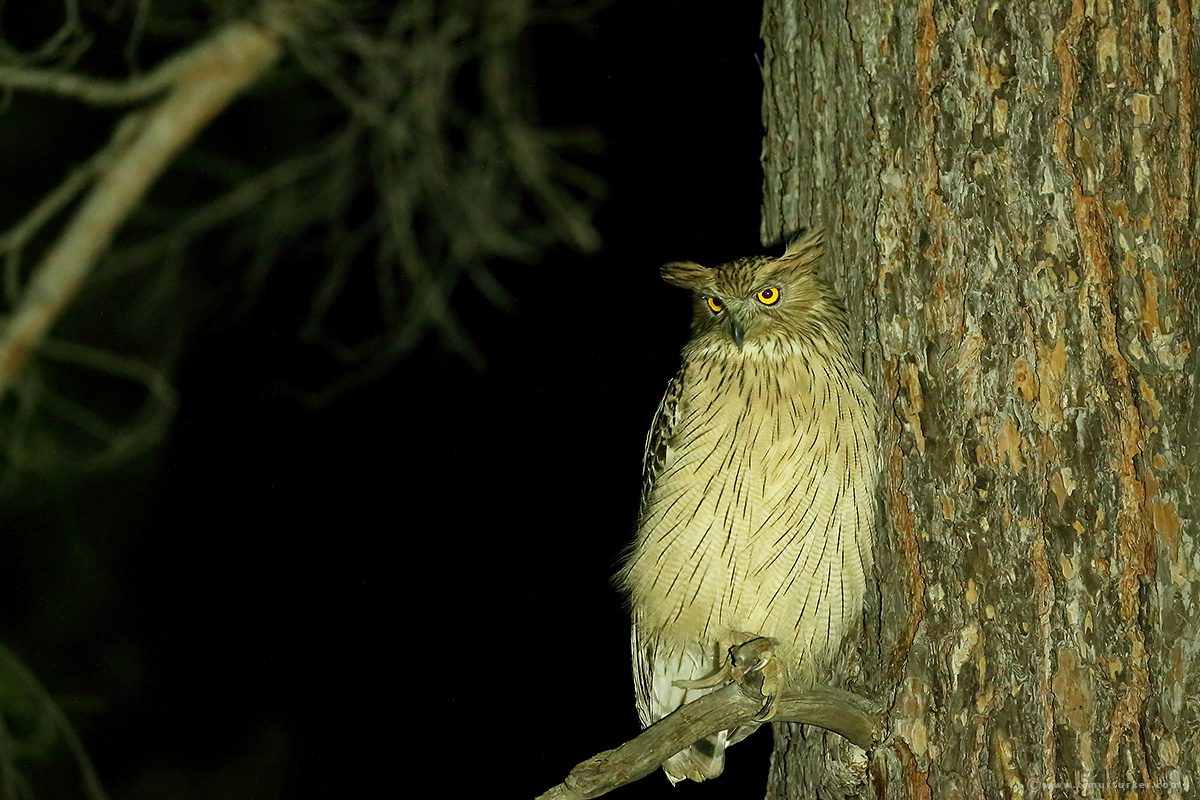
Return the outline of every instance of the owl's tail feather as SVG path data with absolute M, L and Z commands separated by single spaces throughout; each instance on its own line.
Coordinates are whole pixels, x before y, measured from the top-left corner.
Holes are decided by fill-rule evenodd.
M 728 731 L 723 731 L 712 736 L 699 740 L 689 747 L 665 761 L 662 768 L 673 785 L 685 779 L 699 782 L 719 776 L 724 768 Z

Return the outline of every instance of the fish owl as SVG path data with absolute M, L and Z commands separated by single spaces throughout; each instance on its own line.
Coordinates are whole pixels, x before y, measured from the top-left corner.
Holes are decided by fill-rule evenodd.
M 749 257 L 711 268 L 688 262 L 669 263 L 661 269 L 666 282 L 693 291 L 693 333 L 682 354 L 682 367 L 666 389 L 646 441 L 643 490 L 637 536 L 619 579 L 632 600 L 632 643 L 637 707 L 645 727 L 713 688 L 704 678 L 718 673 L 730 648 L 763 636 L 775 665 L 771 681 L 764 670 L 764 696 L 773 697 L 782 686 L 809 686 L 860 618 L 866 574 L 870 571 L 875 520 L 874 491 L 878 470 L 875 402 L 848 345 L 848 320 L 836 297 L 814 273 L 824 248 L 821 233 L 811 233 L 792 244 L 781 257 Z M 702 739 L 663 764 L 670 781 L 708 779 L 723 772 L 725 748 L 754 731 L 753 724 Z M 770 699 L 759 718 L 771 715 Z

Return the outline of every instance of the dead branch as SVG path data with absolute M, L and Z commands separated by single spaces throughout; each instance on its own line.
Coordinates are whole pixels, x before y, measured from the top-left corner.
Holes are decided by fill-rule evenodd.
M 8 648 L 0 643 L 0 673 L 5 675 L 6 682 L 12 685 L 12 690 L 30 698 L 37 709 L 38 727 L 46 727 L 47 733 L 60 735 L 76 760 L 81 773 L 82 787 L 89 800 L 106 800 L 108 796 L 103 787 L 94 766 L 70 720 L 28 667 Z M 0 714 L 0 782 L 4 790 L 2 797 L 19 796 L 13 785 L 18 781 L 14 754 L 18 743 L 6 723 L 4 716 Z
M 169 91 L 158 104 L 136 112 L 137 128 L 120 154 L 104 165 L 99 178 L 61 234 L 34 271 L 19 304 L 0 336 L 0 398 L 6 393 L 23 364 L 73 297 L 118 229 L 154 181 L 198 132 L 279 58 L 282 48 L 276 37 L 249 23 L 232 23 L 173 59 L 168 73 L 174 78 Z M 117 136 L 124 136 L 128 126 L 119 123 Z
M 16 224 L 0 236 L 0 253 L 4 253 L 5 261 L 3 282 L 6 301 L 11 305 L 18 303 L 21 292 L 20 263 L 24 248 L 31 239 L 57 215 L 65 209 L 122 155 L 140 126 L 140 116 L 131 114 L 117 125 L 109 142 L 83 164 L 72 170 L 61 183 L 44 197 Z
M 0 86 L 17 90 L 53 94 L 82 101 L 91 105 L 108 106 L 127 105 L 151 98 L 168 90 L 177 79 L 176 73 L 181 64 L 173 58 L 145 76 L 126 81 L 114 81 L 97 79 L 73 73 L 16 66 L 0 66 Z
M 562 783 L 539 796 L 538 800 L 582 800 L 598 797 L 650 774 L 668 758 L 703 737 L 728 729 L 755 722 L 755 716 L 762 708 L 764 700 L 752 684 L 732 682 L 726 686 L 685 705 L 645 730 L 639 736 L 615 749 L 603 752 L 577 765 Z M 879 740 L 883 719 L 881 709 L 869 700 L 853 693 L 829 687 L 820 687 L 801 692 L 786 692 L 776 699 L 772 722 L 789 722 L 814 725 L 839 734 L 863 749 L 872 749 Z
M 451 13 L 432 0 L 401 3 L 383 17 L 364 16 L 350 6 L 318 0 L 267 0 L 257 9 L 256 24 L 233 24 L 128 81 L 109 81 L 74 73 L 75 50 L 46 46 L 31 54 L 11 53 L 0 38 L 0 90 L 49 93 L 92 105 L 131 105 L 102 149 L 72 171 L 0 238 L 0 286 L 11 315 L 0 318 L 0 394 L 21 424 L 31 424 L 40 407 L 92 437 L 103 426 L 67 396 L 56 402 L 50 384 L 30 365 L 32 353 L 48 356 L 46 341 L 68 304 L 102 267 L 108 281 L 147 266 L 182 262 L 194 241 L 236 219 L 222 251 L 246 263 L 242 300 L 251 305 L 282 254 L 302 240 L 319 242 L 327 267 L 299 333 L 351 374 L 316 391 L 290 391 L 314 406 L 380 376 L 432 332 L 473 365 L 484 360 L 449 298 L 464 279 L 501 307 L 508 295 L 489 270 L 490 260 L 534 261 L 552 242 L 565 241 L 586 252 L 599 246 L 590 209 L 604 189 L 600 179 L 562 154 L 596 150 L 595 136 L 532 127 L 522 114 L 524 91 L 515 45 L 533 14 L 528 0 L 465 1 Z M 140 212 L 139 221 L 160 229 L 109 253 L 113 240 L 157 178 L 207 123 L 275 61 L 284 47 L 290 56 L 285 73 L 325 89 L 346 120 L 341 128 L 269 165 L 205 170 L 205 187 L 213 177 L 227 184 L 218 196 L 186 214 Z M 341 297 L 352 272 L 375 271 L 381 330 L 344 339 L 338 332 Z M 54 42 L 91 41 L 79 25 L 74 0 L 66 0 L 70 14 Z M 23 440 L 20 425 L 5 426 L 10 463 L 30 463 L 11 448 Z M 480 107 L 459 98 L 462 80 L 479 82 Z M 31 248 L 49 240 L 53 245 L 28 259 Z M 374 198 L 374 212 L 362 218 L 367 196 Z M 139 21 L 129 42 L 141 36 Z

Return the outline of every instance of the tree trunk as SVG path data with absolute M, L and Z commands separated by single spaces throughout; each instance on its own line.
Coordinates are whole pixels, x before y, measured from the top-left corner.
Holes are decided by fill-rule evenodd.
M 1200 568 L 1196 520 L 1200 451 L 1195 359 L 1190 356 L 1200 298 L 1198 266 L 1193 9 L 1178 2 L 964 3 L 879 4 L 865 0 L 766 0 L 763 242 L 775 243 L 798 228 L 825 226 L 831 243 L 827 274 L 845 299 L 884 413 L 876 582 L 845 678 L 852 689 L 890 703 L 889 740 L 867 755 L 829 733 L 778 725 L 767 797 L 1096 797 L 1179 798 L 1200 796 Z

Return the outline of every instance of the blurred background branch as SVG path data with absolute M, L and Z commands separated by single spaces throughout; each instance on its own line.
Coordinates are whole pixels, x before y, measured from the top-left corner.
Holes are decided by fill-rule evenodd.
M 46 759 L 62 741 L 79 766 L 81 788 L 88 800 L 104 800 L 107 796 L 84 745 L 63 711 L 24 663 L 8 648 L 0 643 L 0 798 L 11 800 L 33 796 L 32 788 L 19 768 L 19 761 L 31 759 Z
M 99 257 L 106 251 L 116 231 L 179 152 L 190 143 L 194 136 L 279 57 L 279 46 L 273 37 L 253 25 L 227 25 L 153 73 L 169 75 L 169 79 L 152 78 L 148 83 L 172 86 L 162 101 L 148 110 L 133 112 L 119 122 L 111 142 L 93 162 L 94 185 L 33 270 L 29 280 L 22 283 L 18 249 L 38 222 L 50 222 L 52 212 L 87 182 L 70 176 L 13 229 L 19 233 L 2 237 L 14 246 L 6 255 L 12 264 L 6 284 L 12 291 L 12 310 L 0 335 L 0 401 L 59 316 L 66 310 Z M 56 93 L 62 85 L 77 87 L 84 81 L 50 81 L 39 86 Z M 24 72 L 16 68 L 11 74 L 18 77 Z
M 423 342 L 435 340 L 454 356 L 481 368 L 486 358 L 461 310 L 464 298 L 506 309 L 512 301 L 496 274 L 496 264 L 535 262 L 555 246 L 591 253 L 601 246 L 591 215 L 605 187 L 581 162 L 600 149 L 594 131 L 547 129 L 536 120 L 527 39 L 534 23 L 578 19 L 598 4 L 515 0 L 416 0 L 381 4 L 324 0 L 201 0 L 170 3 L 64 0 L 54 3 L 0 5 L 0 133 L 5 190 L 0 202 L 0 493 L 8 514 L 35 495 L 13 491 L 36 481 L 53 501 L 74 491 L 81 473 L 112 469 L 154 449 L 169 431 L 178 400 L 173 377 L 186 344 L 223 313 L 247 313 L 273 285 L 300 299 L 287 334 L 330 364 L 322 379 L 288 388 L 297 401 L 314 408 L 383 376 Z M 0 646 L 0 800 L 33 795 L 29 771 L 60 754 L 75 760 L 82 787 L 89 799 L 105 796 L 88 756 L 60 706 L 6 646 Z M 86 604 L 90 594 L 44 593 L 65 608 Z M 9 546 L 47 549 L 32 526 Z M 100 519 L 80 519 L 80 528 L 100 530 Z M 104 612 L 78 613 L 80 626 Z
M 90 5 L 64 0 L 59 24 L 44 40 L 19 47 L 10 36 L 0 44 L 0 82 L 11 106 L 49 126 L 64 113 L 62 103 L 128 109 L 111 123 L 109 140 L 78 164 L 41 170 L 41 182 L 55 181 L 23 211 L 5 207 L 8 229 L 0 235 L 5 309 L 0 337 L 0 425 L 7 481 L 21 472 L 98 467 L 152 445 L 171 417 L 170 371 L 185 334 L 165 322 L 190 300 L 178 294 L 194 270 L 212 274 L 211 259 L 237 267 L 223 271 L 225 290 L 243 310 L 254 303 L 278 266 L 301 255 L 322 265 L 309 279 L 307 310 L 294 333 L 339 366 L 321 386 L 291 387 L 298 400 L 318 408 L 346 391 L 378 378 L 431 335 L 477 368 L 485 361 L 455 305 L 464 288 L 503 308 L 511 301 L 492 269 L 495 261 L 532 262 L 556 244 L 590 253 L 600 247 L 591 212 L 604 187 L 600 179 L 565 154 L 594 152 L 600 147 L 594 132 L 549 130 L 534 121 L 520 43 L 533 21 L 569 17 L 579 4 L 533 5 L 522 0 L 416 0 L 385 6 L 308 0 L 224 6 L 206 28 L 194 25 L 191 5 L 136 3 L 123 55 L 130 74 L 122 80 L 88 74 Z M 274 139 L 239 140 L 239 123 L 251 118 L 261 128 L 264 115 L 275 115 Z M 345 302 L 348 292 L 370 283 L 375 308 Z M 192 140 L 238 97 L 235 118 Z M 144 73 L 135 66 L 141 51 L 162 53 L 158 66 Z M 49 97 L 22 110 L 29 94 Z M 5 18 L 6 33 L 20 27 Z M 59 344 L 46 347 L 51 330 Z

